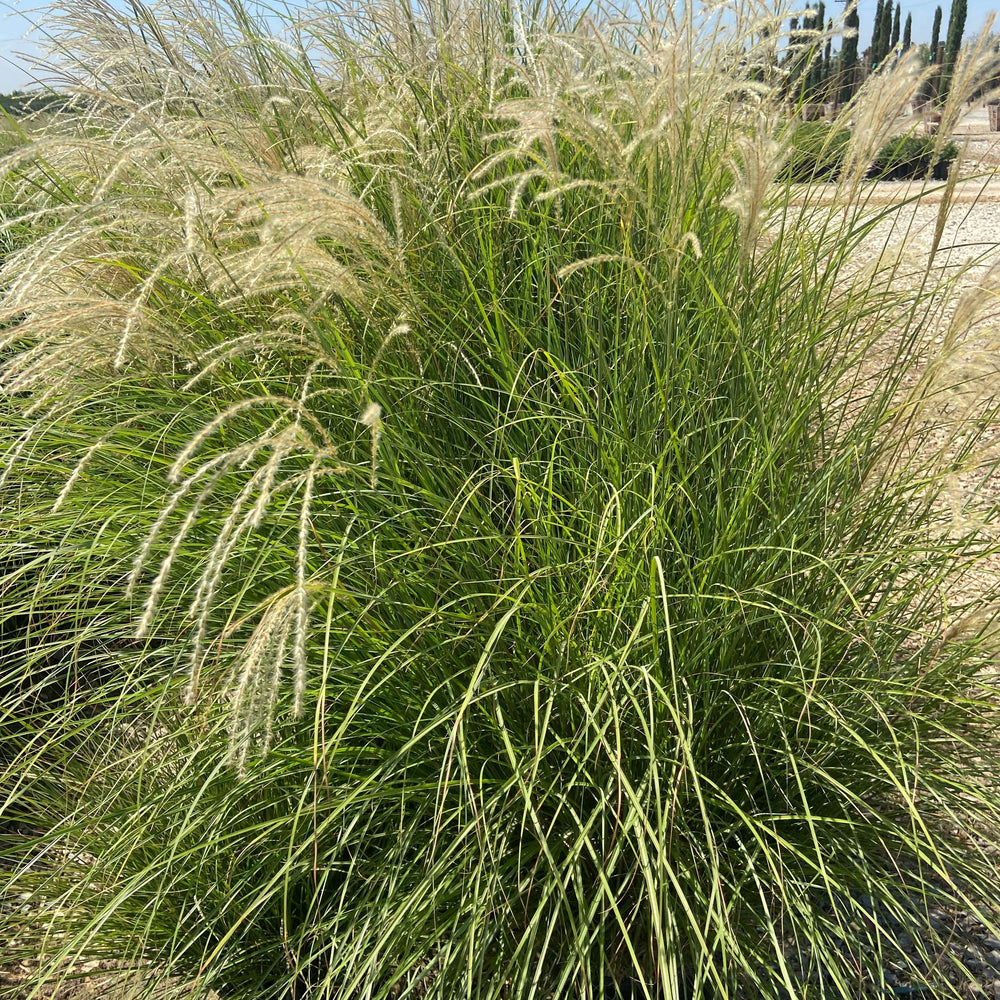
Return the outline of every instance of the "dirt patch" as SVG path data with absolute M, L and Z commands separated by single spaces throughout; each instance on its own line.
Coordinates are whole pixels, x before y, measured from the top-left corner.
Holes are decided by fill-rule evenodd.
M 61 980 L 56 977 L 50 985 L 34 990 L 30 982 L 36 967 L 23 963 L 0 968 L 0 996 L 6 1000 L 57 1000 L 138 1000 L 178 1000 L 182 997 L 191 995 L 191 990 L 169 985 L 148 994 L 149 975 L 140 971 L 124 972 L 113 963 L 92 961 L 83 963 L 65 974 Z

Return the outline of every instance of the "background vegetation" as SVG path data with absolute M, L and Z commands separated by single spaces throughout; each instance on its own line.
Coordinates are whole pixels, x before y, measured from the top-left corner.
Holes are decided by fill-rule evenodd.
M 790 126 L 790 148 L 782 173 L 783 177 L 796 182 L 812 182 L 836 179 L 846 164 L 852 131 L 846 126 L 828 122 L 801 122 Z M 951 165 L 959 155 L 959 147 L 951 140 L 945 143 L 933 136 L 906 133 L 890 138 L 876 153 L 867 172 L 868 178 L 876 180 L 946 180 Z
M 998 751 L 990 592 L 962 596 L 955 583 L 994 546 L 982 522 L 950 515 L 954 474 L 983 464 L 977 436 L 994 414 L 990 385 L 954 435 L 940 420 L 962 375 L 949 359 L 978 306 L 965 299 L 942 346 L 932 343 L 954 273 L 889 255 L 867 268 L 854 251 L 899 209 L 866 208 L 864 176 L 922 77 L 914 59 L 871 77 L 851 108 L 855 122 L 831 199 L 789 186 L 787 122 L 774 48 L 787 11 L 747 22 L 724 7 L 631 14 L 476 2 L 441 6 L 372 5 L 284 22 L 241 5 L 61 9 L 54 59 L 88 102 L 4 162 L 15 215 L 5 223 L 0 571 L 3 575 L 0 773 L 7 954 L 40 960 L 33 996 L 92 959 L 140 971 L 149 988 L 246 998 L 844 996 L 884 992 L 889 964 L 916 987 L 942 945 L 930 909 L 958 905 L 990 922 L 981 892 L 996 885 Z M 957 62 L 942 132 L 985 69 L 981 49 Z M 899 928 L 912 931 L 915 953 L 897 951 Z

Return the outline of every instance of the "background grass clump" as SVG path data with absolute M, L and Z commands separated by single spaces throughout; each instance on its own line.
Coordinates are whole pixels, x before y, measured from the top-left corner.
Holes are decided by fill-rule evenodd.
M 20 207 L 3 273 L 3 711 L 0 732 L 9 953 L 39 960 L 37 991 L 85 961 L 109 959 L 161 989 L 244 998 L 846 996 L 883 992 L 890 960 L 914 986 L 941 944 L 927 908 L 955 905 L 992 919 L 979 900 L 997 879 L 996 688 L 988 673 L 992 593 L 960 597 L 953 584 L 993 545 L 976 521 L 954 523 L 942 501 L 955 473 L 976 463 L 975 432 L 993 413 L 990 397 L 944 447 L 930 405 L 947 396 L 947 364 L 918 373 L 951 279 L 930 264 L 915 278 L 899 260 L 863 267 L 854 250 L 893 210 L 866 211 L 859 188 L 892 119 L 921 81 L 908 63 L 864 89 L 834 199 L 792 201 L 779 134 L 781 99 L 766 83 L 775 25 L 716 10 L 623 17 L 478 2 L 451 7 L 380 6 L 283 22 L 242 6 L 110 9 L 65 5 L 53 27 L 55 65 L 86 94 L 85 108 L 4 161 Z M 896 953 L 898 928 L 911 932 L 916 954 Z
M 846 126 L 821 121 L 797 123 L 790 131 L 790 153 L 784 166 L 783 177 L 791 182 L 806 183 L 835 180 L 839 175 L 843 167 L 851 137 L 850 129 Z

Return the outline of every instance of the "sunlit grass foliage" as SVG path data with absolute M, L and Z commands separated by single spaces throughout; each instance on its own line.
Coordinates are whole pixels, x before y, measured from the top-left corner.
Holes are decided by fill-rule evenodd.
M 865 173 L 921 79 L 910 61 L 871 79 L 846 115 L 856 123 L 833 195 L 781 181 L 788 129 L 774 53 L 786 14 L 716 5 L 624 12 L 472 1 L 453 5 L 330 7 L 297 19 L 238 6 L 65 5 L 52 27 L 57 71 L 76 88 L 82 110 L 5 161 L 18 209 L 2 274 L 2 707 L 0 741 L 6 954 L 43 958 L 31 992 L 87 961 L 109 959 L 162 988 L 249 998 L 858 997 L 924 978 L 920 956 L 895 953 L 901 927 L 929 962 L 940 943 L 928 907 L 974 910 L 996 883 L 998 749 L 989 634 L 992 596 L 954 586 L 993 545 L 979 520 L 951 518 L 945 487 L 977 461 L 976 435 L 994 413 L 988 388 L 959 434 L 941 434 L 949 365 L 922 367 L 955 275 L 896 256 L 866 267 L 857 247 L 897 210 L 866 207 Z M 957 69 L 943 133 L 984 66 L 975 47 Z

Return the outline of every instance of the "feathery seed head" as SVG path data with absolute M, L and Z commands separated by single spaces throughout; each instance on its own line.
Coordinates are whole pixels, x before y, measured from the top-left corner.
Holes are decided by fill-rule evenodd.
M 381 407 L 377 403 L 369 402 L 362 412 L 359 419 L 362 424 L 369 429 L 371 442 L 371 484 L 374 489 L 377 482 L 377 459 L 378 447 L 382 426 Z
M 777 176 L 787 153 L 772 137 L 774 130 L 772 122 L 762 117 L 750 134 L 738 136 L 730 163 L 735 180 L 734 188 L 721 204 L 735 212 L 740 222 L 741 242 L 745 254 L 752 256 L 758 238 L 766 222 L 773 190 L 771 185 Z

